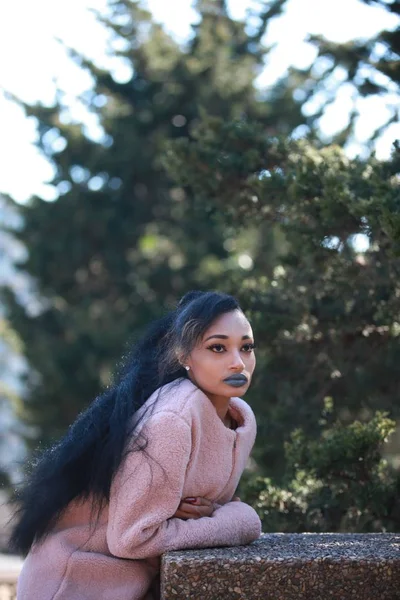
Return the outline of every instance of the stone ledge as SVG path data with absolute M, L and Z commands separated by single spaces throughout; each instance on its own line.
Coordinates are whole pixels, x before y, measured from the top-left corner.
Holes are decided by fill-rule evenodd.
M 260 600 L 355 600 L 400 600 L 400 534 L 333 534 L 327 533 L 281 534 L 263 534 L 260 539 L 246 546 L 168 552 L 162 557 L 161 576 L 161 600 Z

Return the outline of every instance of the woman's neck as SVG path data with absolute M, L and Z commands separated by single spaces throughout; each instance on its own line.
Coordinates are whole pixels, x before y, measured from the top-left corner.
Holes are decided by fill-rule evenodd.
M 224 423 L 229 425 L 230 421 L 229 410 L 229 406 L 230 398 L 223 397 L 219 396 L 215 396 L 211 394 L 206 394 L 214 406 L 219 417 Z
M 214 406 L 219 417 L 226 426 L 230 427 L 231 422 L 228 410 L 231 397 L 229 398 L 222 396 L 211 394 L 202 388 L 189 377 L 192 382 L 200 389 L 202 389 L 203 393 L 207 396 Z

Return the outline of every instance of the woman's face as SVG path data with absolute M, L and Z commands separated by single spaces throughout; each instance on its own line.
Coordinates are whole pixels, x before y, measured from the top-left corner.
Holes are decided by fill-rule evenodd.
M 210 396 L 230 397 L 244 395 L 250 385 L 256 362 L 254 351 L 254 342 L 253 333 L 249 322 L 240 310 L 234 310 L 217 318 L 204 334 L 201 340 L 186 359 L 185 364 L 190 366 L 189 377 L 197 386 Z

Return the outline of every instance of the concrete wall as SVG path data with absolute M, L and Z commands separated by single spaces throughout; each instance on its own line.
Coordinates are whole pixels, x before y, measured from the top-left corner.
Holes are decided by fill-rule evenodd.
M 240 600 L 327 600 L 400 600 L 400 534 L 265 534 L 258 540 L 247 546 L 171 552 L 163 555 L 161 578 L 161 596 L 163 600 Z

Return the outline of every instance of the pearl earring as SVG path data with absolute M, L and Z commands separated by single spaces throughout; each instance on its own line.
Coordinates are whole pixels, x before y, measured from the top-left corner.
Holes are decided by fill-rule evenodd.
M 190 366 L 186 365 L 185 368 L 188 372 L 190 370 Z

